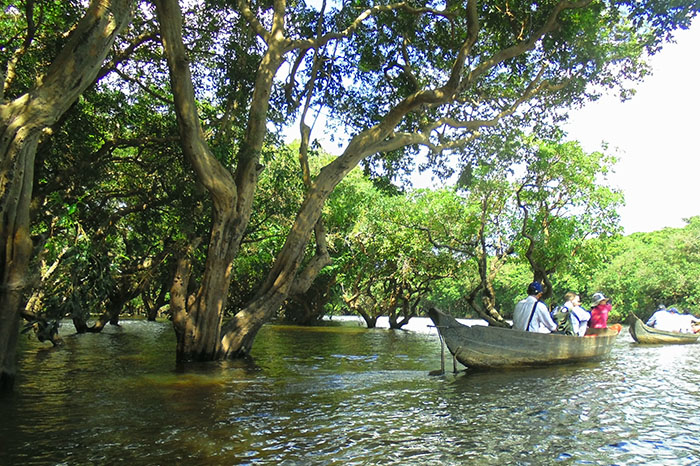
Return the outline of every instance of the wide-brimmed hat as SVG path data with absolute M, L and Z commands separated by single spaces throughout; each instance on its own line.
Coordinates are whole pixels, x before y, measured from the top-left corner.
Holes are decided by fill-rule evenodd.
M 605 297 L 603 293 L 598 292 L 593 294 L 592 299 L 591 297 L 592 305 L 594 306 L 598 305 L 601 301 L 606 301 L 610 298 Z

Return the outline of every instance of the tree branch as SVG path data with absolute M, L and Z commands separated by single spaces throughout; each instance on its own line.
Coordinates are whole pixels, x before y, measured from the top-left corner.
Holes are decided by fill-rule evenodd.
M 31 45 L 35 36 L 36 30 L 36 25 L 33 18 L 34 12 L 34 0 L 27 0 L 25 4 L 25 9 L 24 11 L 27 24 L 27 31 L 21 46 L 12 54 L 12 56 L 8 62 L 4 75 L 3 86 L 0 90 L 0 101 L 4 100 L 4 94 L 11 86 L 16 76 L 16 68 L 19 61 L 25 54 Z
M 250 3 L 246 0 L 238 0 L 238 9 L 241 14 L 250 25 L 256 34 L 269 44 L 271 38 L 270 34 L 258 20 L 256 16 L 253 12 L 250 7 Z

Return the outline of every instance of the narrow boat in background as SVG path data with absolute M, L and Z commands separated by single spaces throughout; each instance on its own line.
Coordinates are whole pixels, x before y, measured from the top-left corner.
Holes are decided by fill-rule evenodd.
M 609 329 L 597 329 L 593 335 L 583 337 L 558 334 L 544 334 L 491 326 L 476 325 L 470 326 L 460 323 L 456 319 L 431 307 L 428 313 L 448 349 L 457 361 L 470 368 L 501 368 L 563 364 L 601 359 L 609 353 L 620 331 Z
M 697 342 L 700 334 L 675 332 L 656 329 L 647 325 L 633 313 L 631 315 L 632 321 L 630 325 L 629 331 L 633 339 L 640 344 L 691 344 Z

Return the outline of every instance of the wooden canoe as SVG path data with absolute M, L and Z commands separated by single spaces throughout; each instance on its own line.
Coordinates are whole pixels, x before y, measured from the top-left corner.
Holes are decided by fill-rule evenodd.
M 501 368 L 563 364 L 601 359 L 609 353 L 618 335 L 618 331 L 607 329 L 597 329 L 596 335 L 582 337 L 557 334 L 544 334 L 491 326 L 474 325 L 470 326 L 461 323 L 452 317 L 432 308 L 428 312 L 446 346 L 457 361 L 470 368 Z
M 697 341 L 700 334 L 675 332 L 656 329 L 647 325 L 634 314 L 631 314 L 632 321 L 630 325 L 629 331 L 633 339 L 640 344 L 691 344 Z

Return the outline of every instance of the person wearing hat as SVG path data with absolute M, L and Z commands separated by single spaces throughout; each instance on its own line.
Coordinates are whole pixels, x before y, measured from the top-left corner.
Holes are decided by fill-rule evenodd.
M 607 324 L 608 316 L 612 306 L 609 301 L 611 300 L 599 291 L 593 294 L 591 299 L 592 303 L 592 307 L 590 311 L 591 317 L 588 324 L 590 328 L 606 328 Z
M 660 304 L 654 313 L 645 324 L 649 326 L 660 330 L 676 332 L 680 331 L 681 323 L 677 309 L 673 308 L 668 309 L 662 304 Z
M 528 297 L 517 303 L 515 307 L 513 319 L 513 328 L 517 330 L 528 331 L 540 333 L 550 333 L 557 330 L 557 325 L 553 320 L 545 303 L 539 300 L 543 293 L 542 285 L 538 282 L 533 282 L 528 287 L 527 291 Z

